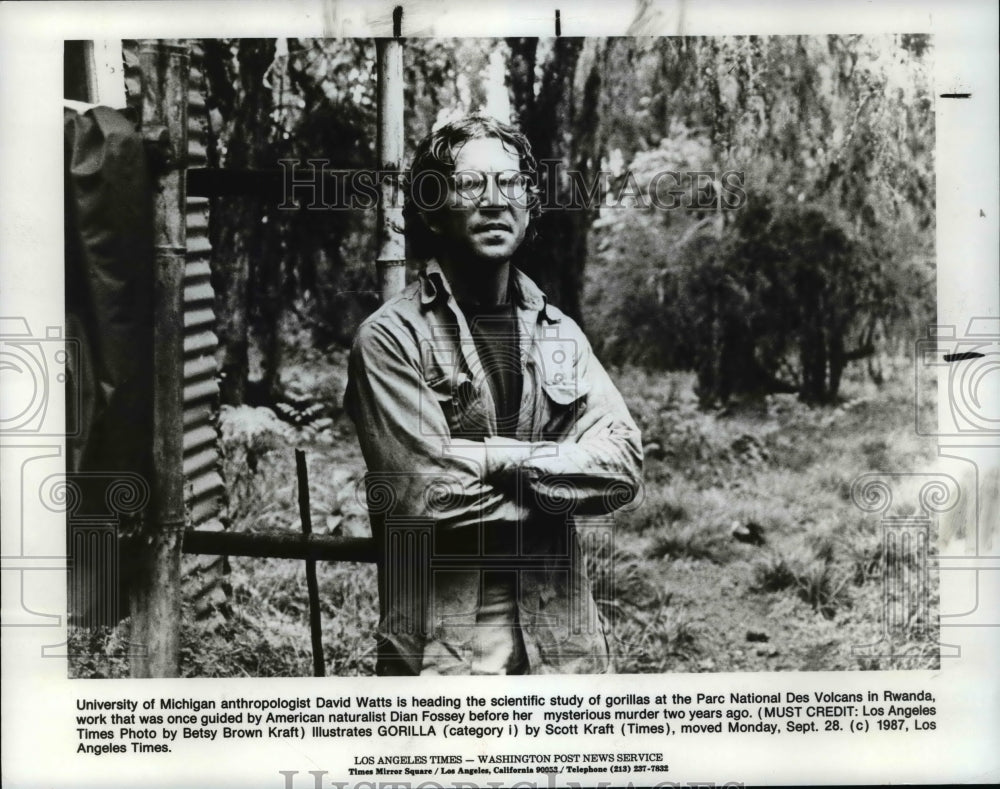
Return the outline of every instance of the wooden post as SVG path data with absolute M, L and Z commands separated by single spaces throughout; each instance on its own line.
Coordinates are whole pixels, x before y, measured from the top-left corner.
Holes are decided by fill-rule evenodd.
M 315 559 L 307 558 L 305 563 L 310 615 L 310 628 L 313 656 L 314 676 L 319 677 L 325 676 L 325 662 L 322 642 L 321 613 Z M 295 455 L 297 474 L 300 517 L 304 536 L 308 539 L 312 534 L 310 503 L 307 465 L 304 451 L 296 448 Z
M 393 11 L 393 37 L 377 39 L 377 151 L 379 171 L 382 175 L 377 218 L 377 227 L 379 250 L 377 265 L 380 292 L 383 302 L 400 292 L 405 285 L 405 248 L 402 209 L 399 198 L 399 179 L 394 175 L 402 171 L 404 151 L 402 43 L 400 39 L 402 7 L 398 6 Z
M 134 677 L 173 677 L 178 675 L 180 607 L 180 562 L 185 520 L 183 480 L 183 283 L 186 251 L 185 190 L 189 48 L 177 41 L 143 40 L 139 51 L 143 78 L 142 101 L 142 133 L 148 145 L 154 177 L 154 232 L 155 254 L 153 326 L 153 503 L 136 560 L 139 568 L 130 595 L 132 641 L 143 654 L 132 659 L 131 672 Z

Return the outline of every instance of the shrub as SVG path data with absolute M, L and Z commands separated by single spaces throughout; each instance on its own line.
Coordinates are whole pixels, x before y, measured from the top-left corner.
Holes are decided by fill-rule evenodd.
M 787 589 L 793 589 L 797 596 L 825 617 L 830 618 L 841 608 L 851 602 L 845 588 L 850 576 L 838 571 L 825 546 L 820 546 L 818 550 L 810 550 L 806 545 L 796 545 L 783 551 L 771 551 L 764 557 L 756 561 L 753 568 L 753 589 L 763 592 L 775 592 Z
M 718 529 L 707 528 L 699 523 L 688 523 L 683 525 L 672 524 L 656 535 L 649 551 L 650 558 L 658 559 L 663 557 L 697 559 L 702 559 L 717 562 L 723 561 L 731 555 L 732 549 L 728 534 Z
M 746 207 L 735 215 L 725 234 L 690 249 L 701 261 L 698 266 L 693 259 L 681 269 L 686 273 L 682 291 L 693 316 L 700 399 L 704 402 L 727 401 L 732 395 L 795 391 L 806 401 L 829 402 L 836 397 L 843 368 L 852 354 L 848 349 L 849 337 L 877 285 L 875 268 L 865 263 L 861 249 L 821 209 L 797 204 L 784 205 L 760 193 L 749 196 Z
M 69 656 L 68 665 L 68 674 L 70 678 L 105 678 L 109 679 L 130 677 L 130 619 L 126 618 L 115 627 L 102 626 L 94 627 L 82 627 L 72 626 L 68 628 L 67 652 Z

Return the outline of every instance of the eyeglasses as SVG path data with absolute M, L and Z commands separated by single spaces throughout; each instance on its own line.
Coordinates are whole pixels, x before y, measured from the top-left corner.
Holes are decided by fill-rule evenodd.
M 456 193 L 461 199 L 473 202 L 482 199 L 491 180 L 495 182 L 500 193 L 510 201 L 519 202 L 525 200 L 531 190 L 531 179 L 526 173 L 510 170 L 488 173 L 475 170 L 467 170 L 454 173 L 449 179 Z M 491 197 L 495 197 L 495 193 L 491 192 Z

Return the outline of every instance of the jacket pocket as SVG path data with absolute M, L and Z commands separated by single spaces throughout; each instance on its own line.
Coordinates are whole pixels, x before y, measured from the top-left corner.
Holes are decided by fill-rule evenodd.
M 455 376 L 446 376 L 428 383 L 435 400 L 443 412 L 452 438 L 462 438 L 474 440 L 480 440 L 489 434 L 490 427 L 489 410 L 481 390 L 477 388 L 468 373 L 461 373 Z
M 545 440 L 558 440 L 568 434 L 573 425 L 586 409 L 590 387 L 587 382 L 575 379 L 558 379 L 554 381 L 541 383 L 540 414 L 536 424 L 541 425 L 540 439 Z

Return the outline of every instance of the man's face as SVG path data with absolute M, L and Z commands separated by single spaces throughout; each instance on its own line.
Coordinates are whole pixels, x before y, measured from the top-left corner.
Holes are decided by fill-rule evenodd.
M 455 177 L 450 186 L 448 206 L 427 219 L 432 228 L 441 234 L 445 246 L 454 257 L 499 264 L 509 260 L 524 239 L 528 224 L 528 198 L 518 183 L 520 164 L 518 155 L 505 147 L 501 140 L 490 137 L 470 140 L 458 150 L 455 161 Z M 481 186 L 485 175 L 485 187 L 478 193 L 477 176 Z

